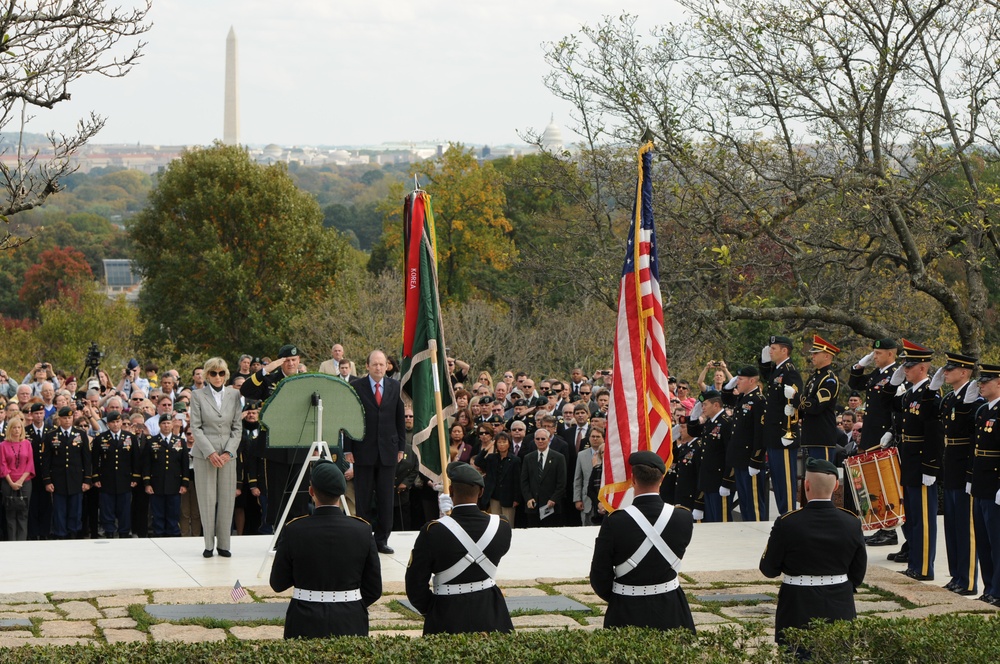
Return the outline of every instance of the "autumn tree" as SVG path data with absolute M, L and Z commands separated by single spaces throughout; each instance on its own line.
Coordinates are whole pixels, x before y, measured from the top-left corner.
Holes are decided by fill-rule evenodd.
M 690 17 L 682 24 L 656 27 L 646 36 L 637 29 L 635 17 L 610 18 L 549 46 L 549 89 L 575 105 L 580 119 L 579 132 L 595 142 L 635 143 L 647 126 L 655 135 L 660 163 L 657 213 L 671 228 L 661 236 L 663 263 L 677 268 L 669 282 L 676 303 L 672 311 L 692 324 L 722 331 L 729 320 L 781 321 L 785 325 L 817 326 L 873 337 L 906 332 L 979 355 L 992 317 L 987 285 L 1000 257 L 1000 243 L 994 226 L 998 211 L 994 160 L 1000 152 L 997 98 L 1000 89 L 1000 13 L 995 4 L 971 0 L 806 0 L 791 4 L 777 0 L 680 0 Z
M 503 214 L 504 194 L 502 178 L 489 162 L 480 164 L 471 151 L 459 144 L 451 144 L 440 158 L 413 165 L 413 170 L 432 197 L 438 255 L 439 290 L 442 299 L 464 300 L 478 292 L 489 292 L 490 285 L 502 272 L 510 267 L 517 255 L 514 245 L 508 235 L 512 227 Z M 402 265 L 402 215 L 405 186 L 395 182 L 381 207 L 385 219 L 383 237 L 373 251 L 371 268 L 375 271 Z
M 294 315 L 319 303 L 333 288 L 347 250 L 345 241 L 335 231 L 322 228 L 322 212 L 313 197 L 297 189 L 281 165 L 264 166 L 254 163 L 243 148 L 218 144 L 209 148 L 191 150 L 171 164 L 159 178 L 149 197 L 149 206 L 128 226 L 136 262 L 143 277 L 140 305 L 150 343 L 168 340 L 181 352 L 217 353 L 227 357 L 239 352 L 272 353 L 290 340 L 290 321 Z
M 131 10 L 111 5 L 104 0 L 10 0 L 0 12 L 0 131 L 6 130 L 19 137 L 0 149 L 0 153 L 14 158 L 0 162 L 0 220 L 5 224 L 0 240 L 0 250 L 16 246 L 24 240 L 12 235 L 7 225 L 11 215 L 39 206 L 60 187 L 59 180 L 76 169 L 70 158 L 103 128 L 104 118 L 93 113 L 79 122 L 74 133 L 49 135 L 51 150 L 44 154 L 23 144 L 22 137 L 37 110 L 70 100 L 70 86 L 81 77 L 92 74 L 114 77 L 124 76 L 139 59 L 144 43 L 133 40 L 150 29 L 146 19 L 151 5 L 148 1 Z
M 37 263 L 28 269 L 18 295 L 20 301 L 33 310 L 37 310 L 44 302 L 62 297 L 81 290 L 93 281 L 93 273 L 83 254 L 72 247 L 56 248 L 42 252 Z

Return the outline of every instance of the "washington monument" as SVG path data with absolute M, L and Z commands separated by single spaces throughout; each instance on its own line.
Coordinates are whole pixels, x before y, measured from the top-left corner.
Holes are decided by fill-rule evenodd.
M 224 120 L 223 143 L 229 145 L 239 145 L 239 118 L 238 69 L 237 58 L 238 44 L 234 29 L 231 27 L 226 40 L 225 98 L 224 109 Z

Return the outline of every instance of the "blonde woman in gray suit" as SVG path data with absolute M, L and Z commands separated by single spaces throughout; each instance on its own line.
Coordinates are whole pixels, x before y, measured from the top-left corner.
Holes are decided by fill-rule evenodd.
M 225 360 L 216 357 L 208 360 L 204 365 L 205 387 L 192 393 L 190 408 L 190 426 L 194 436 L 194 445 L 191 451 L 195 483 L 205 542 L 204 558 L 212 557 L 216 548 L 221 557 L 230 557 L 230 539 L 237 485 L 237 468 L 236 457 L 242 432 L 240 393 L 225 387 L 229 374 Z

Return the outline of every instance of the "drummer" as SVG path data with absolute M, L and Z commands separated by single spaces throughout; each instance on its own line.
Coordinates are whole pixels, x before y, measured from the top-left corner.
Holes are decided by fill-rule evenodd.
M 908 567 L 900 573 L 921 581 L 934 580 L 934 563 L 936 551 L 938 496 L 935 485 L 938 479 L 942 442 L 942 429 L 939 417 L 940 397 L 936 390 L 931 389 L 928 376 L 933 350 L 903 339 L 902 365 L 889 382 L 899 386 L 893 404 L 894 411 L 900 414 L 900 432 L 899 457 L 904 509 L 906 516 L 903 530 L 909 544 Z M 907 390 L 902 383 L 903 377 L 910 386 Z
M 978 394 L 977 388 L 970 380 L 977 361 L 974 357 L 953 353 L 946 353 L 946 363 L 935 375 L 930 384 L 931 389 L 937 389 L 943 382 L 951 387 L 951 391 L 942 398 L 940 412 L 944 436 L 943 466 L 944 532 L 950 580 L 944 587 L 963 596 L 977 595 L 977 579 L 978 567 L 976 562 L 975 541 L 972 530 L 972 498 L 965 491 L 966 477 L 970 462 L 975 425 L 975 414 L 984 401 Z

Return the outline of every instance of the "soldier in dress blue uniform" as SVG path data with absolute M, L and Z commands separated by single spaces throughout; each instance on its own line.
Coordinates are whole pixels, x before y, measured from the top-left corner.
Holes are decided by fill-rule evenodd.
M 798 408 L 801 425 L 802 445 L 810 457 L 826 460 L 832 463 L 835 459 L 836 447 L 844 437 L 842 431 L 837 424 L 837 402 L 840 388 L 839 379 L 831 367 L 833 359 L 839 352 L 839 347 L 814 334 L 810 355 L 810 359 L 815 371 L 809 375 L 803 389 Z
M 180 429 L 180 423 L 170 415 L 164 414 L 159 417 L 160 433 L 149 440 L 144 450 L 141 463 L 143 484 L 149 499 L 149 504 L 152 517 L 152 536 L 157 537 L 180 537 L 180 529 L 181 495 L 187 492 L 190 481 L 189 451 L 184 437 L 175 431 Z
M 95 488 L 99 490 L 100 518 L 105 537 L 127 538 L 130 534 L 131 524 L 131 490 L 138 482 L 141 475 L 140 462 L 137 456 L 137 447 L 131 434 L 122 430 L 121 414 L 117 412 L 110 412 L 107 417 L 108 430 L 98 435 L 94 440 L 92 446 L 93 480 Z
M 793 344 L 790 338 L 783 336 L 771 336 L 768 345 L 762 349 L 759 370 L 764 385 L 766 398 L 760 435 L 763 440 L 759 446 L 766 449 L 769 472 L 779 514 L 795 509 L 795 494 L 797 483 L 797 468 L 796 451 L 799 446 L 797 435 L 797 407 L 802 389 L 802 380 L 800 374 L 789 359 Z M 791 438 L 786 435 L 789 431 L 793 434 Z
M 865 413 L 861 436 L 860 447 L 862 451 L 870 451 L 879 446 L 884 435 L 888 433 L 895 434 L 895 430 L 892 403 L 897 388 L 890 384 L 890 379 L 897 368 L 896 359 L 898 344 L 894 339 L 883 338 L 873 341 L 872 351 L 851 368 L 848 384 L 851 390 L 867 392 Z M 895 529 L 882 529 L 865 539 L 868 546 L 894 546 L 899 542 Z M 872 370 L 866 374 L 865 369 L 873 365 Z M 890 558 L 895 560 L 896 554 L 892 553 Z
M 604 519 L 596 540 L 590 573 L 591 586 L 598 595 L 608 603 L 604 624 L 605 628 L 635 626 L 665 630 L 679 628 L 695 631 L 692 615 L 685 595 L 679 584 L 678 570 L 693 533 L 694 520 L 691 512 L 684 508 L 665 504 L 657 492 L 665 472 L 665 464 L 654 452 L 633 452 L 628 460 L 631 467 L 635 495 L 630 506 L 617 510 Z
M 979 391 L 985 402 L 976 412 L 975 445 L 967 489 L 973 499 L 973 507 L 976 550 L 983 579 L 983 595 L 978 599 L 992 605 L 1000 607 L 1000 365 L 980 364 Z
M 36 473 L 40 473 L 43 467 L 46 451 L 56 434 L 56 428 L 44 422 L 45 406 L 41 403 L 31 404 L 29 410 L 31 419 L 26 426 L 26 435 L 31 442 Z M 28 523 L 27 534 L 28 540 L 43 540 L 49 538 L 52 515 L 52 494 L 46 491 L 33 490 L 29 500 Z
M 674 441 L 673 462 L 661 486 L 660 493 L 665 502 L 682 506 L 689 510 L 693 510 L 698 496 L 698 483 L 702 454 L 702 445 L 700 439 L 691 435 L 689 428 L 689 416 L 681 415 L 676 418 L 679 431 Z M 670 495 L 664 487 L 669 484 Z
M 859 519 L 853 513 L 833 505 L 831 498 L 837 486 L 838 469 L 832 463 L 810 457 L 806 464 L 805 489 L 807 504 L 802 508 L 780 516 L 774 523 L 768 542 L 759 564 L 760 571 L 769 578 L 785 575 L 779 591 L 775 623 L 775 641 L 783 644 L 785 628 L 805 628 L 812 619 L 835 620 L 853 620 L 856 616 L 853 592 L 863 582 L 867 565 L 867 556 Z
M 726 459 L 731 433 L 732 425 L 723 408 L 721 393 L 711 388 L 702 393 L 699 398 L 702 403 L 703 422 L 689 421 L 688 428 L 692 434 L 699 435 L 702 443 L 702 455 L 699 474 L 698 493 L 693 511 L 694 519 L 709 522 L 732 522 L 732 492 L 735 487 L 732 468 L 727 466 Z
M 73 410 L 65 406 L 58 411 L 59 426 L 43 458 L 42 483 L 53 498 L 52 536 L 56 539 L 65 539 L 79 536 L 82 529 L 82 494 L 90 489 L 92 481 L 91 451 L 87 434 L 84 430 L 72 426 Z
M 426 524 L 418 534 L 405 575 L 406 594 L 413 606 L 425 616 L 423 633 L 512 632 L 513 626 L 503 595 L 494 582 L 500 560 L 510 548 L 512 526 L 501 516 L 488 514 L 479 510 L 478 503 L 486 485 L 479 471 L 466 463 L 451 462 L 446 471 L 451 482 L 449 492 L 453 505 L 450 515 Z M 433 591 L 429 585 L 433 576 Z M 446 500 L 441 508 L 449 507 Z
M 769 518 L 769 498 L 766 475 L 760 472 L 766 468 L 766 449 L 757 446 L 763 443 L 762 432 L 762 419 L 765 403 L 764 397 L 759 385 L 759 372 L 756 367 L 748 366 L 739 369 L 722 391 L 724 405 L 732 410 L 732 432 L 727 453 L 726 464 L 733 469 L 732 487 L 726 477 L 722 484 L 737 492 L 743 521 L 763 521 Z
M 942 426 L 939 418 L 940 394 L 931 388 L 928 375 L 933 351 L 904 339 L 903 346 L 902 367 L 896 370 L 889 384 L 897 384 L 897 395 L 893 403 L 894 410 L 900 414 L 900 428 L 899 455 L 901 481 L 906 519 L 903 529 L 909 545 L 908 567 L 902 573 L 919 580 L 933 580 L 936 549 L 938 498 L 936 483 L 940 469 L 941 449 L 943 445 Z M 911 386 L 907 389 L 901 382 L 903 378 Z
M 935 375 L 930 384 L 931 390 L 936 390 L 945 382 L 952 390 L 942 398 L 940 409 L 944 438 L 943 465 L 944 531 L 950 579 L 945 588 L 966 596 L 977 594 L 977 577 L 978 571 L 972 522 L 972 497 L 966 493 L 965 488 L 972 453 L 975 428 L 975 413 L 984 402 L 980 397 L 971 380 L 977 361 L 974 357 L 953 353 L 946 353 L 946 363 Z
M 274 592 L 281 592 L 291 587 L 295 589 L 286 614 L 284 638 L 323 638 L 342 635 L 367 636 L 369 631 L 367 608 L 382 595 L 381 568 L 377 549 L 370 525 L 362 519 L 345 515 L 339 505 L 347 488 L 343 472 L 332 461 L 320 460 L 314 464 L 311 473 L 309 492 L 315 506 L 314 514 L 290 520 L 281 531 L 269 581 Z

